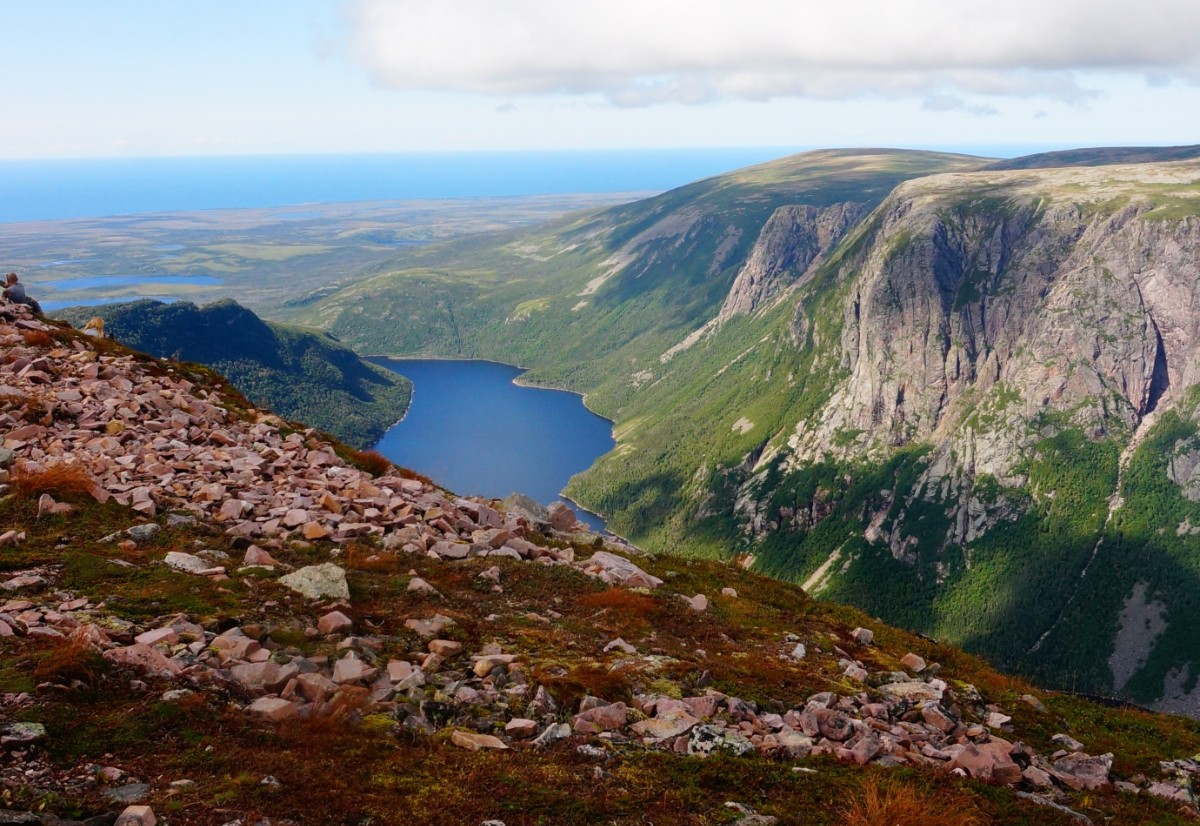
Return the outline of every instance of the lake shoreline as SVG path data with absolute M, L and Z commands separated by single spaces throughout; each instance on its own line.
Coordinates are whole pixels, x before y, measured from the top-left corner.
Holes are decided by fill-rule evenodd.
M 618 537 L 608 530 L 607 517 L 564 494 L 571 478 L 590 469 L 598 459 L 615 449 L 614 421 L 589 408 L 583 393 L 521 381 L 530 368 L 490 358 L 438 356 L 403 356 L 372 354 L 363 356 L 371 365 L 408 378 L 414 384 L 408 409 L 373 447 L 391 460 L 434 478 L 439 484 L 463 494 L 500 498 L 517 491 L 545 504 L 560 500 L 571 506 L 590 531 Z M 547 391 L 533 397 L 526 391 Z
M 381 359 L 397 361 L 458 361 L 481 362 L 519 369 L 523 374 L 535 369 L 494 359 L 478 357 L 438 356 L 400 356 L 376 354 L 366 354 L 361 356 L 364 360 Z M 511 381 L 514 385 L 528 389 L 543 390 L 566 393 L 579 397 L 584 406 L 588 411 L 605 420 L 615 427 L 615 421 L 593 409 L 587 404 L 587 397 L 584 393 L 565 388 L 534 384 L 520 381 L 520 374 Z M 407 410 L 405 415 L 396 424 L 400 423 L 407 415 Z

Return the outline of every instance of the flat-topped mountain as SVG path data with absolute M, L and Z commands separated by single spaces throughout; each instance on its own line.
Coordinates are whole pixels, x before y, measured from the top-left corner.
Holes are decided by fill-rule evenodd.
M 1002 170 L 1080 166 L 1099 166 L 1113 164 L 1149 163 L 1194 159 L 1200 156 L 1200 145 L 1165 147 L 1099 147 L 1057 151 L 1028 155 L 996 162 L 988 165 L 987 169 Z
M 131 348 L 161 358 L 172 358 L 211 366 L 229 378 L 251 401 L 292 419 L 304 421 L 361 448 L 371 445 L 405 413 L 411 394 L 411 384 L 406 378 L 368 363 L 330 336 L 315 330 L 266 321 L 229 299 L 201 306 L 188 302 L 167 303 L 145 300 L 95 307 L 74 308 L 56 313 L 79 327 L 96 315 L 104 320 L 106 333 Z
M 1163 708 L 1199 714 L 1194 603 L 1200 596 L 1200 495 L 1195 495 L 1197 310 L 1200 257 L 1200 161 L 1186 148 L 1083 150 L 1003 163 L 959 156 L 874 150 L 809 153 L 701 182 L 648 200 L 521 232 L 479 238 L 405 255 L 313 306 L 305 318 L 365 350 L 492 357 L 532 366 L 526 378 L 586 392 L 590 406 L 616 422 L 617 448 L 571 485 L 568 493 L 642 546 L 741 561 L 938 638 L 950 640 L 1048 683 L 1127 697 Z
M 464 498 L 248 404 L 222 377 L 202 367 L 151 357 L 32 318 L 24 307 L 0 302 L 0 638 L 0 747 L 5 755 L 1 817 L 11 823 L 187 823 L 272 822 L 569 823 L 919 823 L 1183 822 L 1196 816 L 1191 783 L 1200 772 L 1200 723 L 1034 689 L 949 646 L 886 626 L 851 608 L 811 599 L 800 589 L 724 563 L 658 555 L 582 531 L 567 508 Z

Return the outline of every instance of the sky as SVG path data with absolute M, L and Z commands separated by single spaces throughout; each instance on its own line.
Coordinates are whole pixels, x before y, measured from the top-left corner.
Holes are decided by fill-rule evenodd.
M 777 146 L 1061 146 L 1200 143 L 1200 2 L 1190 0 L 853 0 L 193 0 L 0 0 L 0 29 L 7 33 L 0 75 L 0 159 L 482 150 Z

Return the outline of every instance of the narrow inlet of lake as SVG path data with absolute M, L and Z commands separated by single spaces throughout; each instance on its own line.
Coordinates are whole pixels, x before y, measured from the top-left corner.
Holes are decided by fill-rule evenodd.
M 525 494 L 544 505 L 563 500 L 559 494 L 572 476 L 589 468 L 596 459 L 614 447 L 611 422 L 585 408 L 580 396 L 564 391 L 519 386 L 513 382 L 523 371 L 516 367 L 489 361 L 373 358 L 371 362 L 409 378 L 414 386 L 412 402 L 405 418 L 390 429 L 373 448 L 392 461 L 432 478 L 435 482 L 459 494 L 502 499 L 515 491 Z M 568 502 L 592 530 L 604 530 L 604 520 Z

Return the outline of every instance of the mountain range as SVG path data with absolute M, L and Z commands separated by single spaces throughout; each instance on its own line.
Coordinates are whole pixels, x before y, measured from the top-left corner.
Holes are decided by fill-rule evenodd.
M 359 352 L 492 358 L 531 367 L 524 379 L 583 392 L 594 409 L 615 420 L 616 449 L 570 483 L 570 496 L 606 516 L 615 531 L 652 550 L 725 559 L 801 584 L 812 594 L 858 606 L 886 620 L 956 644 L 1049 685 L 1129 698 L 1160 709 L 1200 714 L 1200 658 L 1195 651 L 1200 578 L 1200 397 L 1196 364 L 1200 286 L 1200 148 L 1076 150 L 1007 161 L 925 152 L 868 149 L 810 152 L 695 183 L 646 200 L 571 216 L 536 227 L 468 237 L 409 251 L 367 269 L 348 287 L 298 303 L 294 318 L 329 331 Z

